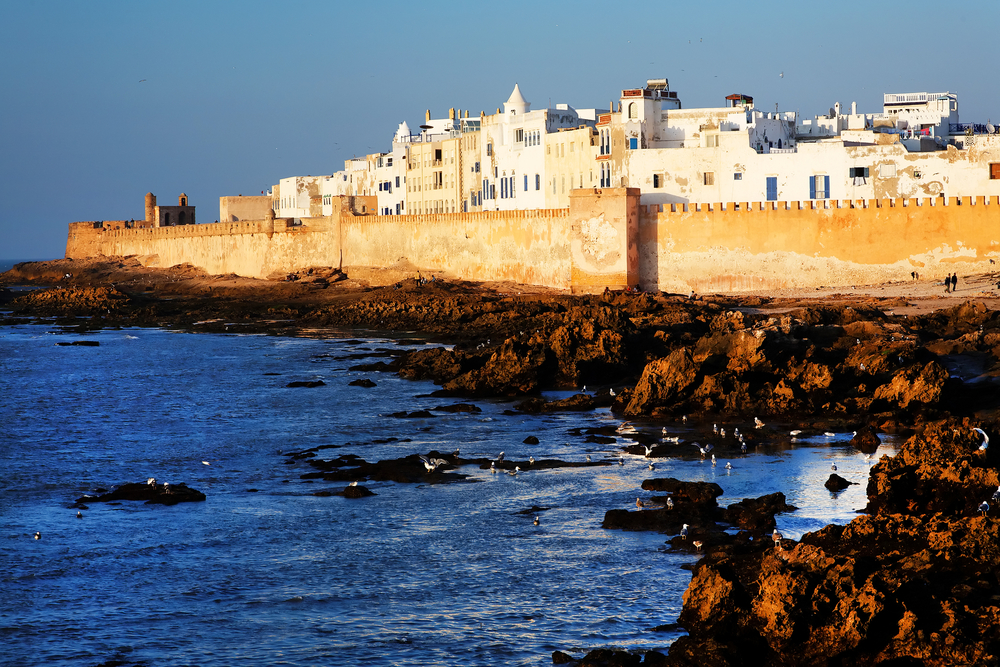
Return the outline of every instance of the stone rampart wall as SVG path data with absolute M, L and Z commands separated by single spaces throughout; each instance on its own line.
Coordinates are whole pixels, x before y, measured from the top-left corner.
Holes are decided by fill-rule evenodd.
M 841 286 L 910 279 L 913 270 L 925 277 L 943 277 L 950 272 L 988 271 L 989 259 L 1000 257 L 1000 200 L 996 197 L 964 197 L 893 200 L 814 200 L 802 202 L 775 202 L 724 204 L 640 206 L 639 285 L 677 292 L 738 291 L 795 287 Z
M 1000 199 L 984 198 L 780 202 L 641 206 L 636 189 L 574 190 L 569 209 L 396 216 L 360 215 L 359 198 L 341 198 L 327 217 L 302 219 L 302 225 L 291 226 L 289 220 L 258 220 L 147 229 L 126 229 L 120 224 L 71 223 L 66 257 L 141 255 L 160 267 L 188 262 L 214 274 L 229 273 L 264 278 L 312 266 L 379 269 L 399 267 L 477 281 L 511 281 L 585 292 L 629 285 L 680 293 L 851 285 L 910 279 L 911 272 L 934 278 L 953 272 L 989 271 L 989 259 L 1000 257 Z

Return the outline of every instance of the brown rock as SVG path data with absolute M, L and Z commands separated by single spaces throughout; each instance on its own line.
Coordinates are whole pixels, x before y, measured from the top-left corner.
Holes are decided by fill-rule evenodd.
M 940 401 L 944 384 L 949 375 L 946 369 L 936 361 L 931 361 L 921 367 L 914 367 L 906 368 L 896 374 L 890 383 L 878 387 L 874 393 L 874 398 L 890 401 L 905 409 L 913 404 L 932 405 Z
M 665 358 L 656 360 L 647 364 L 639 381 L 632 392 L 631 401 L 625 410 L 627 416 L 646 414 L 659 406 L 668 406 L 679 400 L 689 388 L 693 386 L 697 378 L 699 368 L 693 360 L 690 352 L 685 347 L 675 351 Z

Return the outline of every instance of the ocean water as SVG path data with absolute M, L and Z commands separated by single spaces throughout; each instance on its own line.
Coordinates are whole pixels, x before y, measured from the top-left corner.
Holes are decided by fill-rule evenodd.
M 720 505 L 781 490 L 799 511 L 778 516 L 779 528 L 790 538 L 833 522 L 848 523 L 864 505 L 869 462 L 847 445 L 850 433 L 781 447 L 768 445 L 714 468 L 687 444 L 649 470 L 643 457 L 625 455 L 626 465 L 527 471 L 515 477 L 464 467 L 467 482 L 446 484 L 363 483 L 378 495 L 357 500 L 312 495 L 319 490 L 339 491 L 344 484 L 299 479 L 311 466 L 287 463 L 282 453 L 323 445 L 342 446 L 320 452 L 323 459 L 353 453 L 369 461 L 461 448 L 463 457 L 491 456 L 612 460 L 632 441 L 623 436 L 613 445 L 587 444 L 570 429 L 619 423 L 609 412 L 505 416 L 510 401 L 475 401 L 482 413 L 438 413 L 434 419 L 395 419 L 389 413 L 432 408 L 455 401 L 429 397 L 434 384 L 347 370 L 384 350 L 417 345 L 416 339 L 388 340 L 360 332 L 312 332 L 311 337 L 216 335 L 145 329 L 107 330 L 85 334 L 100 347 L 56 346 L 80 336 L 46 324 L 0 327 L 0 665 L 95 665 L 114 659 L 153 665 L 425 665 L 429 664 L 550 665 L 554 649 L 580 654 L 596 647 L 666 650 L 679 632 L 653 632 L 652 627 L 677 621 L 695 553 L 671 550 L 664 535 L 603 530 L 600 525 L 608 508 L 633 508 L 643 480 L 656 475 L 718 482 L 725 492 Z M 130 502 L 90 505 L 79 520 L 71 504 L 84 493 L 150 477 L 202 490 L 208 500 L 167 507 Z M 856 485 L 836 495 L 823 488 L 832 461 Z M 326 387 L 286 388 L 288 381 L 322 379 Z M 362 376 L 379 384 L 371 389 L 347 385 Z M 524 509 L 544 506 L 537 528 Z M 638 428 L 658 433 L 663 424 L 639 422 Z M 893 454 L 896 445 L 888 440 L 879 454 Z M 521 444 L 529 434 L 539 438 L 539 445 Z

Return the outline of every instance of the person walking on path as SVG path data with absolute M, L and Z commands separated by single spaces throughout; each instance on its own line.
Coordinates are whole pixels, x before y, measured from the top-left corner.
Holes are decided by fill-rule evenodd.
M 945 293 L 950 293 L 951 283 L 951 274 L 949 273 L 944 282 L 945 288 Z
M 952 293 L 956 292 L 957 290 L 957 281 L 958 283 L 957 273 L 956 273 L 951 276 L 951 289 Z

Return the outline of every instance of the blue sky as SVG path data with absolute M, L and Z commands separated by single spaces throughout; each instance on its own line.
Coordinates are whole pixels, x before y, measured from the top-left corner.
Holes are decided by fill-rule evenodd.
M 505 3 L 403 2 L 214 2 L 21 1 L 4 3 L 5 38 L 0 43 L 0 258 L 43 259 L 63 257 L 69 221 L 142 218 L 144 193 L 154 191 L 160 203 L 175 203 L 178 193 L 187 193 L 201 223 L 217 219 L 219 196 L 260 193 L 287 176 L 334 172 L 353 156 L 387 149 L 399 121 L 418 126 L 426 109 L 441 118 L 451 106 L 475 114 L 500 108 L 516 82 L 534 109 L 563 102 L 579 108 L 604 107 L 624 89 L 643 85 L 647 78 L 667 77 L 685 107 L 721 106 L 727 93 L 753 95 L 758 108 L 797 111 L 808 117 L 857 100 L 859 112 L 880 112 L 883 92 L 957 92 L 963 121 L 1000 120 L 1000 93 L 990 72 L 1000 18 L 994 1 L 967 2 L 946 14 L 941 3 L 917 0 L 883 10 L 870 3 L 635 2 Z

